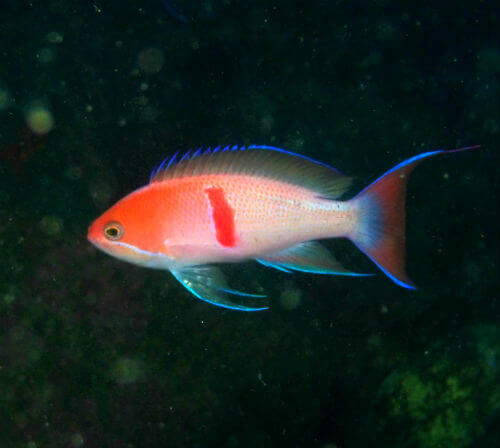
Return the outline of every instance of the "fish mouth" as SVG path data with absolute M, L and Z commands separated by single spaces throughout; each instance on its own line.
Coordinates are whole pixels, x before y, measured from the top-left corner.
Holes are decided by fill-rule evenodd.
M 87 235 L 87 241 L 91 243 L 96 249 L 103 250 L 102 247 L 97 240 L 89 235 Z
M 87 240 L 95 246 L 98 247 L 99 241 L 104 238 L 102 238 L 101 234 L 98 230 L 96 222 L 95 221 L 88 227 L 87 234 Z

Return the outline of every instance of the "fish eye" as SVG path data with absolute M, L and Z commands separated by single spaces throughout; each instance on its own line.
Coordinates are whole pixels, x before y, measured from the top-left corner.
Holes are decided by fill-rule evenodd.
M 104 233 L 105 237 L 109 240 L 115 241 L 121 239 L 124 233 L 123 227 L 118 223 L 116 222 L 111 222 L 107 224 L 106 224 L 104 228 Z

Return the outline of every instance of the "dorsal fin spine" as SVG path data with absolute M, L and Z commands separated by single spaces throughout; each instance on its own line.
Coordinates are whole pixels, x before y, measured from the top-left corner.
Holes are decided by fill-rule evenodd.
M 179 152 L 176 152 L 170 159 L 166 167 L 165 166 L 165 170 L 169 168 L 174 162 L 177 157 Z M 161 169 L 158 170 L 158 172 L 162 170 L 163 168 L 162 166 Z
M 190 156 L 191 150 L 188 150 L 181 158 L 179 162 L 179 163 L 185 160 L 190 158 Z
M 253 176 L 262 176 L 274 180 L 280 180 L 312 190 L 319 196 L 325 199 L 337 199 L 346 191 L 350 184 L 350 179 L 344 176 L 336 169 L 308 157 L 275 147 L 264 145 L 251 145 L 246 147 L 237 145 L 227 145 L 222 150 L 220 146 L 203 150 L 200 148 L 194 153 L 190 150 L 178 159 L 178 152 L 173 156 L 165 168 L 165 160 L 152 174 L 150 182 L 164 181 L 169 179 L 204 174 L 216 175 L 225 174 L 241 174 Z

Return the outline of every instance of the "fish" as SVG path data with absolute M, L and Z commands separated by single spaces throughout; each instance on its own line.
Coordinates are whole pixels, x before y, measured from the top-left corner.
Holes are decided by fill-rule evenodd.
M 177 153 L 152 171 L 149 183 L 127 195 L 109 208 L 89 226 L 87 238 L 98 249 L 116 258 L 139 266 L 170 271 L 183 287 L 199 299 L 224 308 L 243 311 L 259 311 L 269 308 L 266 304 L 251 306 L 245 300 L 262 299 L 265 295 L 235 290 L 229 285 L 219 264 L 255 260 L 264 266 L 288 273 L 297 272 L 358 277 L 373 275 L 354 272 L 343 266 L 318 240 L 347 237 L 395 283 L 403 288 L 416 289 L 415 285 L 405 271 L 405 201 L 407 181 L 411 172 L 421 161 L 438 155 L 455 153 L 479 147 L 479 145 L 449 150 L 437 150 L 421 153 L 398 164 L 352 197 L 346 199 L 353 180 L 331 166 L 303 155 L 272 146 L 262 145 L 239 146 L 235 145 L 187 152 L 181 157 Z

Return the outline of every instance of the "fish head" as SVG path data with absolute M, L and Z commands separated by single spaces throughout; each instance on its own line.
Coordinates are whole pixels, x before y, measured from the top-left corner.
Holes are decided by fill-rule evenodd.
M 134 192 L 117 202 L 94 221 L 88 229 L 87 238 L 96 248 L 120 260 L 142 266 L 164 269 L 168 269 L 172 262 L 171 257 L 165 252 L 164 240 L 165 228 L 162 216 L 162 207 L 155 204 L 155 197 L 143 188 Z

